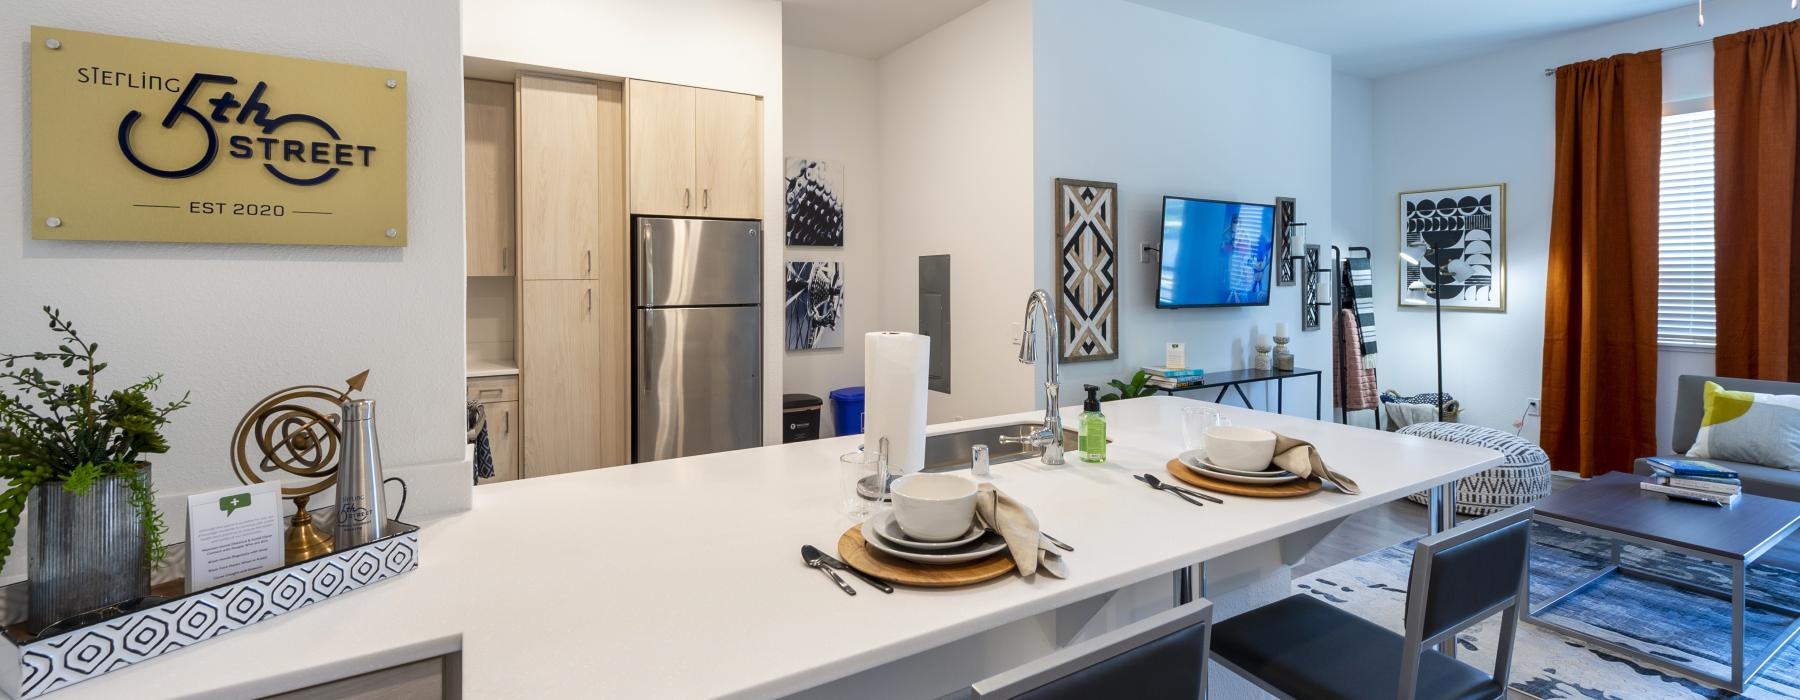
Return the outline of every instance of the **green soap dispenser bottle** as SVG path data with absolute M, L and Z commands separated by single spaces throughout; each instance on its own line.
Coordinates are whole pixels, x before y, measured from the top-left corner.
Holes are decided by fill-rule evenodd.
M 1092 384 L 1083 386 L 1086 391 L 1082 414 L 1079 419 L 1079 432 L 1078 445 L 1082 453 L 1082 461 L 1090 463 L 1104 463 L 1107 458 L 1106 418 L 1100 409 L 1100 403 L 1097 395 L 1098 387 Z

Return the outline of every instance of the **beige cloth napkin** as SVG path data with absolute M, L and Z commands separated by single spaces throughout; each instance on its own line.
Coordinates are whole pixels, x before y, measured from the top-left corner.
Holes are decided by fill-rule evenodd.
M 1317 477 L 1336 486 L 1339 490 L 1347 494 L 1355 495 L 1360 493 L 1360 489 L 1356 482 L 1345 476 L 1331 471 L 1325 464 L 1316 447 L 1304 440 L 1276 433 L 1275 455 L 1272 461 L 1277 467 L 1302 477 Z
M 1037 518 L 1031 510 L 998 490 L 991 483 L 981 483 L 976 497 L 976 515 L 983 526 L 1000 533 L 1005 540 L 1019 572 L 1024 577 L 1041 571 L 1057 578 L 1067 578 L 1067 565 L 1048 542 L 1043 539 Z

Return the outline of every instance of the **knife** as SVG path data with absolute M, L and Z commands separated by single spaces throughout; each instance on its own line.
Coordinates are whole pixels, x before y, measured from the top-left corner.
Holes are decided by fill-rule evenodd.
M 804 545 L 802 549 L 803 557 L 810 562 L 817 561 L 828 567 L 848 572 L 884 593 L 892 594 L 895 589 L 887 583 L 864 573 L 851 567 L 844 562 L 811 545 Z
M 829 568 L 823 561 L 824 553 L 809 545 L 804 545 L 802 549 L 803 560 L 809 567 L 817 569 L 823 573 L 848 595 L 855 596 L 857 591 Z

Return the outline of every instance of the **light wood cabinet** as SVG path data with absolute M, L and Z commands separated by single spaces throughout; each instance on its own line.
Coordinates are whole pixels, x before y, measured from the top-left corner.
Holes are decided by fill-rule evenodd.
M 599 159 L 598 87 L 592 82 L 521 74 L 518 85 L 519 200 L 521 245 L 519 266 L 523 280 L 597 279 L 601 210 L 597 194 L 601 186 Z
M 523 445 L 523 477 L 533 477 L 588 469 L 603 465 L 601 445 L 601 396 L 610 389 L 601 383 L 601 330 L 597 280 L 526 280 L 521 283 L 522 362 L 521 367 L 521 409 L 524 426 Z
M 760 217 L 761 203 L 760 171 L 761 113 L 759 99 L 750 95 L 710 90 L 696 90 L 695 115 L 696 154 L 695 177 L 699 200 L 698 215 L 707 217 L 751 219 Z
M 599 148 L 601 233 L 597 295 L 600 335 L 600 450 L 600 467 L 628 464 L 631 458 L 631 334 L 630 257 L 632 249 L 628 231 L 628 214 L 625 202 L 625 124 L 624 87 L 623 83 L 600 83 L 598 93 Z
M 755 96 L 636 80 L 628 81 L 627 177 L 631 212 L 636 214 L 738 218 L 759 218 L 761 197 L 761 100 Z
M 480 484 L 508 481 L 521 478 L 520 438 L 524 429 L 520 422 L 519 395 L 519 377 L 503 376 L 469 378 L 467 385 L 468 399 L 482 404 L 487 418 L 490 450 L 494 461 L 495 476 L 479 480 Z
M 515 88 L 513 84 L 482 80 L 465 80 L 465 168 L 466 274 L 470 276 L 509 276 L 514 274 L 515 230 Z
M 523 427 L 519 419 L 519 402 L 495 402 L 484 404 L 489 428 L 489 442 L 494 461 L 495 476 L 489 479 L 483 479 L 480 483 L 511 481 L 521 478 L 521 459 L 520 450 Z
M 695 129 L 696 89 L 691 87 L 643 81 L 630 81 L 627 166 L 632 212 L 647 214 L 692 214 L 697 210 L 694 191 L 696 150 Z

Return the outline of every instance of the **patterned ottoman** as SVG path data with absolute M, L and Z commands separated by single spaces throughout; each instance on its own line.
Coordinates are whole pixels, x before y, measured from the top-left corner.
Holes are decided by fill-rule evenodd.
M 1552 488 L 1550 460 L 1540 447 L 1525 439 L 1500 430 L 1477 425 L 1440 422 L 1428 422 L 1403 427 L 1398 433 L 1494 449 L 1504 454 L 1501 466 L 1459 480 L 1456 491 L 1456 511 L 1461 515 L 1484 516 L 1518 505 L 1533 503 L 1549 494 Z M 1407 498 L 1422 505 L 1427 502 L 1426 492 L 1419 492 Z

